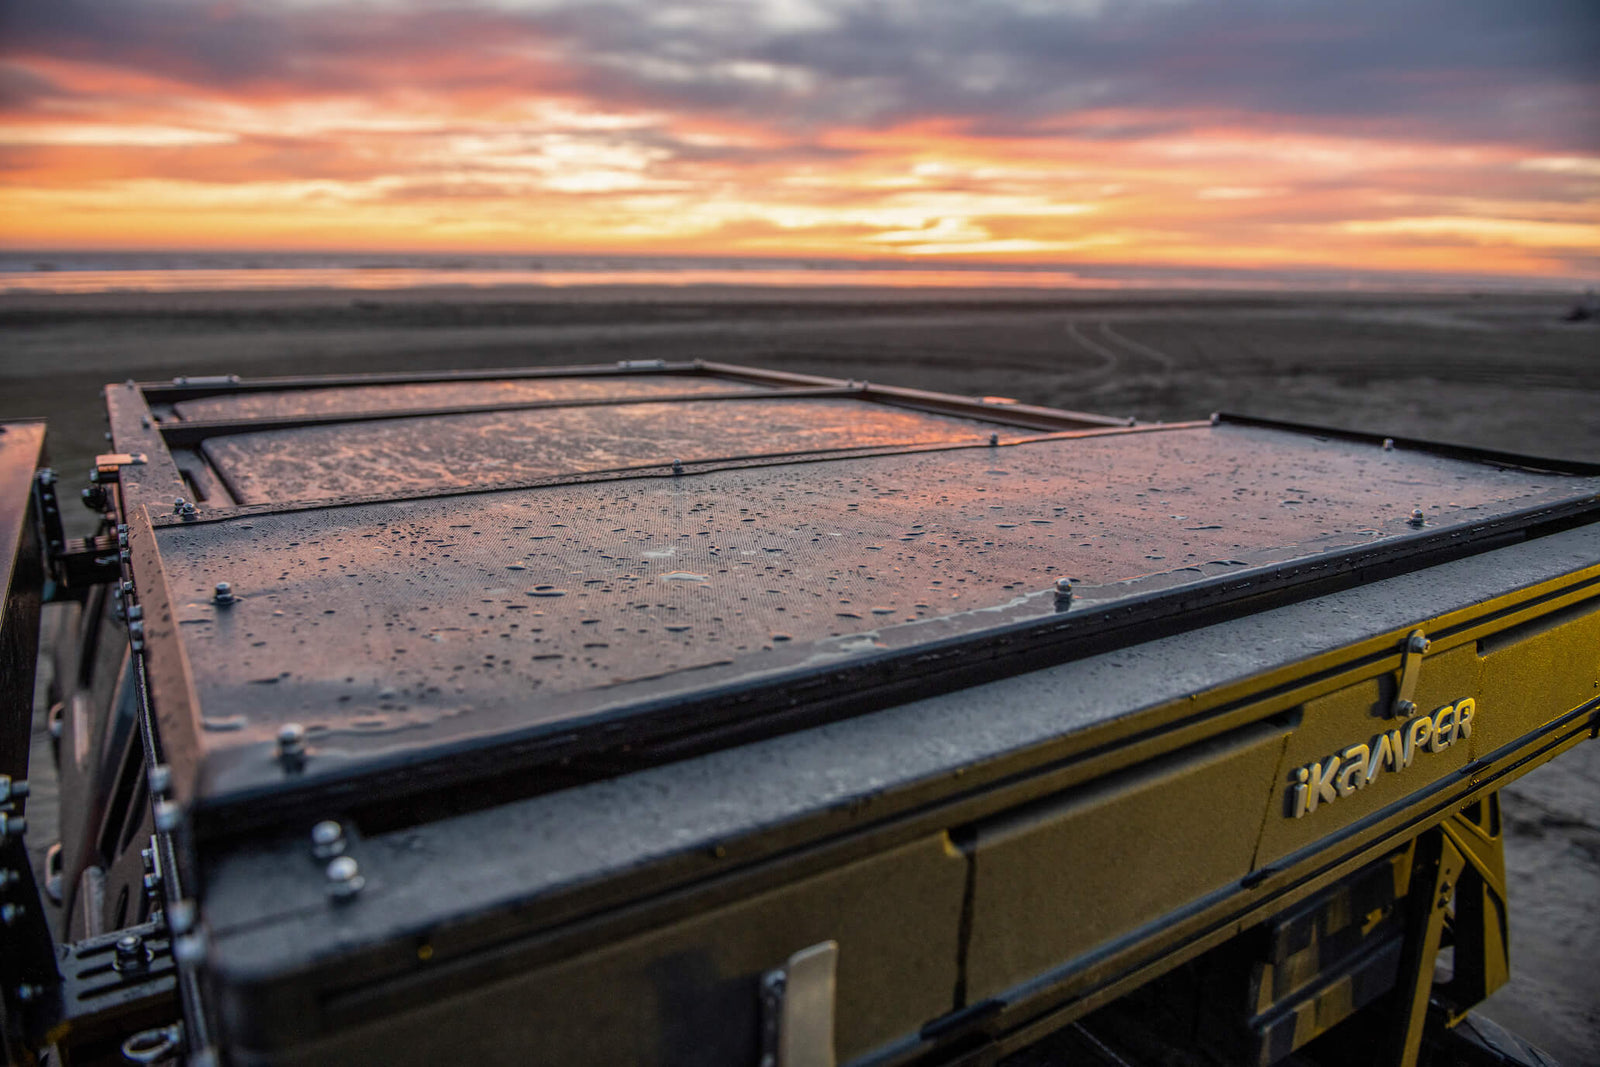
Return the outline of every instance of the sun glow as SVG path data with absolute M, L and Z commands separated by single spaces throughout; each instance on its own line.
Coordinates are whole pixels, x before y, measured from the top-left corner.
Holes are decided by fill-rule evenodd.
M 910 73 L 950 96 L 950 108 L 906 104 L 890 73 L 827 73 L 831 58 L 773 44 L 760 56 L 698 54 L 687 44 L 713 37 L 691 8 L 649 18 L 661 41 L 598 20 L 576 44 L 567 25 L 489 4 L 454 17 L 399 1 L 366 10 L 376 45 L 354 30 L 355 9 L 331 0 L 299 10 L 307 55 L 241 56 L 242 72 L 204 63 L 152 40 L 135 49 L 23 35 L 0 60 L 0 76 L 14 88 L 0 112 L 2 238 L 9 247 L 375 249 L 808 255 L 1279 267 L 1312 266 L 1579 276 L 1595 267 L 1600 241 L 1600 158 L 1492 133 L 1328 120 L 1319 115 L 1181 99 L 1098 105 L 1118 84 L 1089 78 L 1071 91 L 1044 83 L 1022 96 L 1010 65 L 962 60 L 959 70 Z M 844 8 L 784 3 L 756 19 L 771 41 L 832 41 Z M 1071 15 L 1082 26 L 1110 16 L 1093 4 Z M 206 19 L 245 18 L 215 8 Z

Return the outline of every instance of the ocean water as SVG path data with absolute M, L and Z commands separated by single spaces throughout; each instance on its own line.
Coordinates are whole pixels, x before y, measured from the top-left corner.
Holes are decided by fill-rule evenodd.
M 458 255 L 373 253 L 0 251 L 0 293 L 160 292 L 311 289 L 366 290 L 448 287 L 530 286 L 554 288 L 608 285 L 667 286 L 954 288 L 1039 290 L 1129 288 L 1428 290 L 1571 288 L 1566 280 L 1317 269 L 1267 271 L 1107 264 L 1015 264 L 716 257 Z

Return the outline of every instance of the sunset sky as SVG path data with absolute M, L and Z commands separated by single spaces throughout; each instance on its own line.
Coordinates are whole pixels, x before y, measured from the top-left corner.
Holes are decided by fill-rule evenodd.
M 1024 261 L 1272 269 L 1314 267 L 1534 276 L 1592 282 L 1600 275 L 1600 3 L 1595 0 L 943 0 L 769 0 L 765 2 L 313 0 L 187 3 L 176 0 L 0 0 L 0 245 L 14 249 L 255 249 L 649 253 Z

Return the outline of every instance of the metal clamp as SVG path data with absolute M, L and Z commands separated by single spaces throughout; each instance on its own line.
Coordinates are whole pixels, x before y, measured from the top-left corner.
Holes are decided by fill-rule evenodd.
M 1406 717 L 1416 710 L 1414 696 L 1420 673 L 1420 666 L 1423 655 L 1431 645 L 1422 629 L 1418 628 L 1412 631 L 1405 640 L 1402 647 L 1401 675 L 1398 690 L 1390 711 L 1390 717 Z
M 808 947 L 790 956 L 783 966 L 765 972 L 760 979 L 761 1014 L 761 1046 L 760 1067 L 836 1067 L 834 1033 L 838 944 L 830 940 Z

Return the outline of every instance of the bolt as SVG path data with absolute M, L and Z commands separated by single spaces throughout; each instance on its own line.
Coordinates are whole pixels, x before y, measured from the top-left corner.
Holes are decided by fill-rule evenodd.
M 15 993 L 17 999 L 23 1003 L 27 1003 L 37 999 L 45 993 L 44 987 L 34 984 L 23 983 L 17 987 Z
M 24 905 L 8 903 L 0 906 L 0 924 L 11 926 L 20 921 L 25 913 Z
M 1402 716 L 1409 715 L 1416 710 L 1416 705 L 1413 701 L 1407 700 L 1400 700 L 1396 706 L 1396 712 Z
M 0 775 L 0 803 L 5 803 L 13 799 L 20 799 L 29 795 L 30 789 L 28 781 L 19 779 L 15 780 L 6 775 Z
M 153 871 L 144 875 L 142 881 L 146 893 L 153 895 L 159 891 L 161 884 L 161 877 Z
M 365 884 L 365 879 L 360 873 L 359 866 L 355 859 L 346 855 L 335 857 L 328 864 L 325 872 L 328 882 L 328 892 L 332 898 L 339 901 L 350 900 L 361 891 Z
M 192 503 L 185 502 L 180 509 L 180 516 L 186 521 L 195 519 L 197 515 L 196 506 Z
M 173 512 L 177 513 L 181 512 L 187 501 L 181 497 L 176 497 L 173 502 Z
M 315 824 L 311 830 L 312 848 L 314 857 L 319 860 L 330 860 L 344 853 L 347 846 L 343 828 L 336 820 L 324 820 Z
M 0 842 L 13 835 L 21 837 L 26 834 L 27 827 L 26 818 L 5 812 L 0 812 Z
M 154 810 L 154 824 L 157 831 L 169 833 L 177 829 L 181 821 L 181 811 L 177 804 L 164 800 L 156 804 Z
M 674 459 L 672 462 L 672 470 L 675 475 L 680 475 L 683 473 L 684 469 L 681 459 Z
M 231 583 L 224 581 L 215 584 L 213 601 L 220 606 L 232 605 L 237 599 L 232 590 Z
M 135 589 L 132 581 L 128 579 L 125 579 L 121 581 L 119 588 L 120 588 L 124 595 L 131 595 Z
M 1394 447 L 1394 440 L 1387 437 L 1383 439 L 1382 445 L 1383 451 L 1393 451 Z
M 305 755 L 305 728 L 297 723 L 287 723 L 279 729 L 277 740 L 279 758 L 286 766 L 297 767 L 303 763 Z
M 136 604 L 129 606 L 126 610 L 126 617 L 130 620 L 137 620 L 142 619 L 142 606 Z
M 164 794 L 169 790 L 171 783 L 171 771 L 169 766 L 165 764 L 156 764 L 149 768 L 147 775 L 148 786 L 151 792 L 158 795 Z
M 194 929 L 196 919 L 195 906 L 191 901 L 183 900 L 172 904 L 167 913 L 167 924 L 172 934 L 180 936 L 187 934 Z
M 997 446 L 999 443 L 999 436 L 997 432 L 991 432 L 989 439 L 990 446 Z
M 1407 651 L 1419 654 L 1427 652 L 1430 646 L 1430 641 L 1420 634 L 1413 634 L 1408 638 L 1407 647 Z
M 8 868 L 0 868 L 0 891 L 20 883 L 21 879 L 21 875 L 15 870 Z
M 178 962 L 184 964 L 195 964 L 204 959 L 206 948 L 204 934 L 196 932 L 174 939 L 171 948 L 173 958 Z
M 1066 577 L 1061 577 L 1056 580 L 1055 585 L 1055 592 L 1059 598 L 1071 599 L 1073 592 L 1072 582 L 1070 578 Z
M 149 958 L 143 939 L 138 934 L 128 934 L 119 938 L 115 944 L 115 957 L 112 965 L 118 972 L 131 972 L 142 971 L 148 966 Z
M 1421 527 L 1425 525 L 1425 514 L 1421 508 L 1417 507 L 1412 510 L 1408 523 L 1414 527 Z
M 129 622 L 128 629 L 129 634 L 135 641 L 142 640 L 144 633 L 144 626 L 142 621 L 135 619 Z

